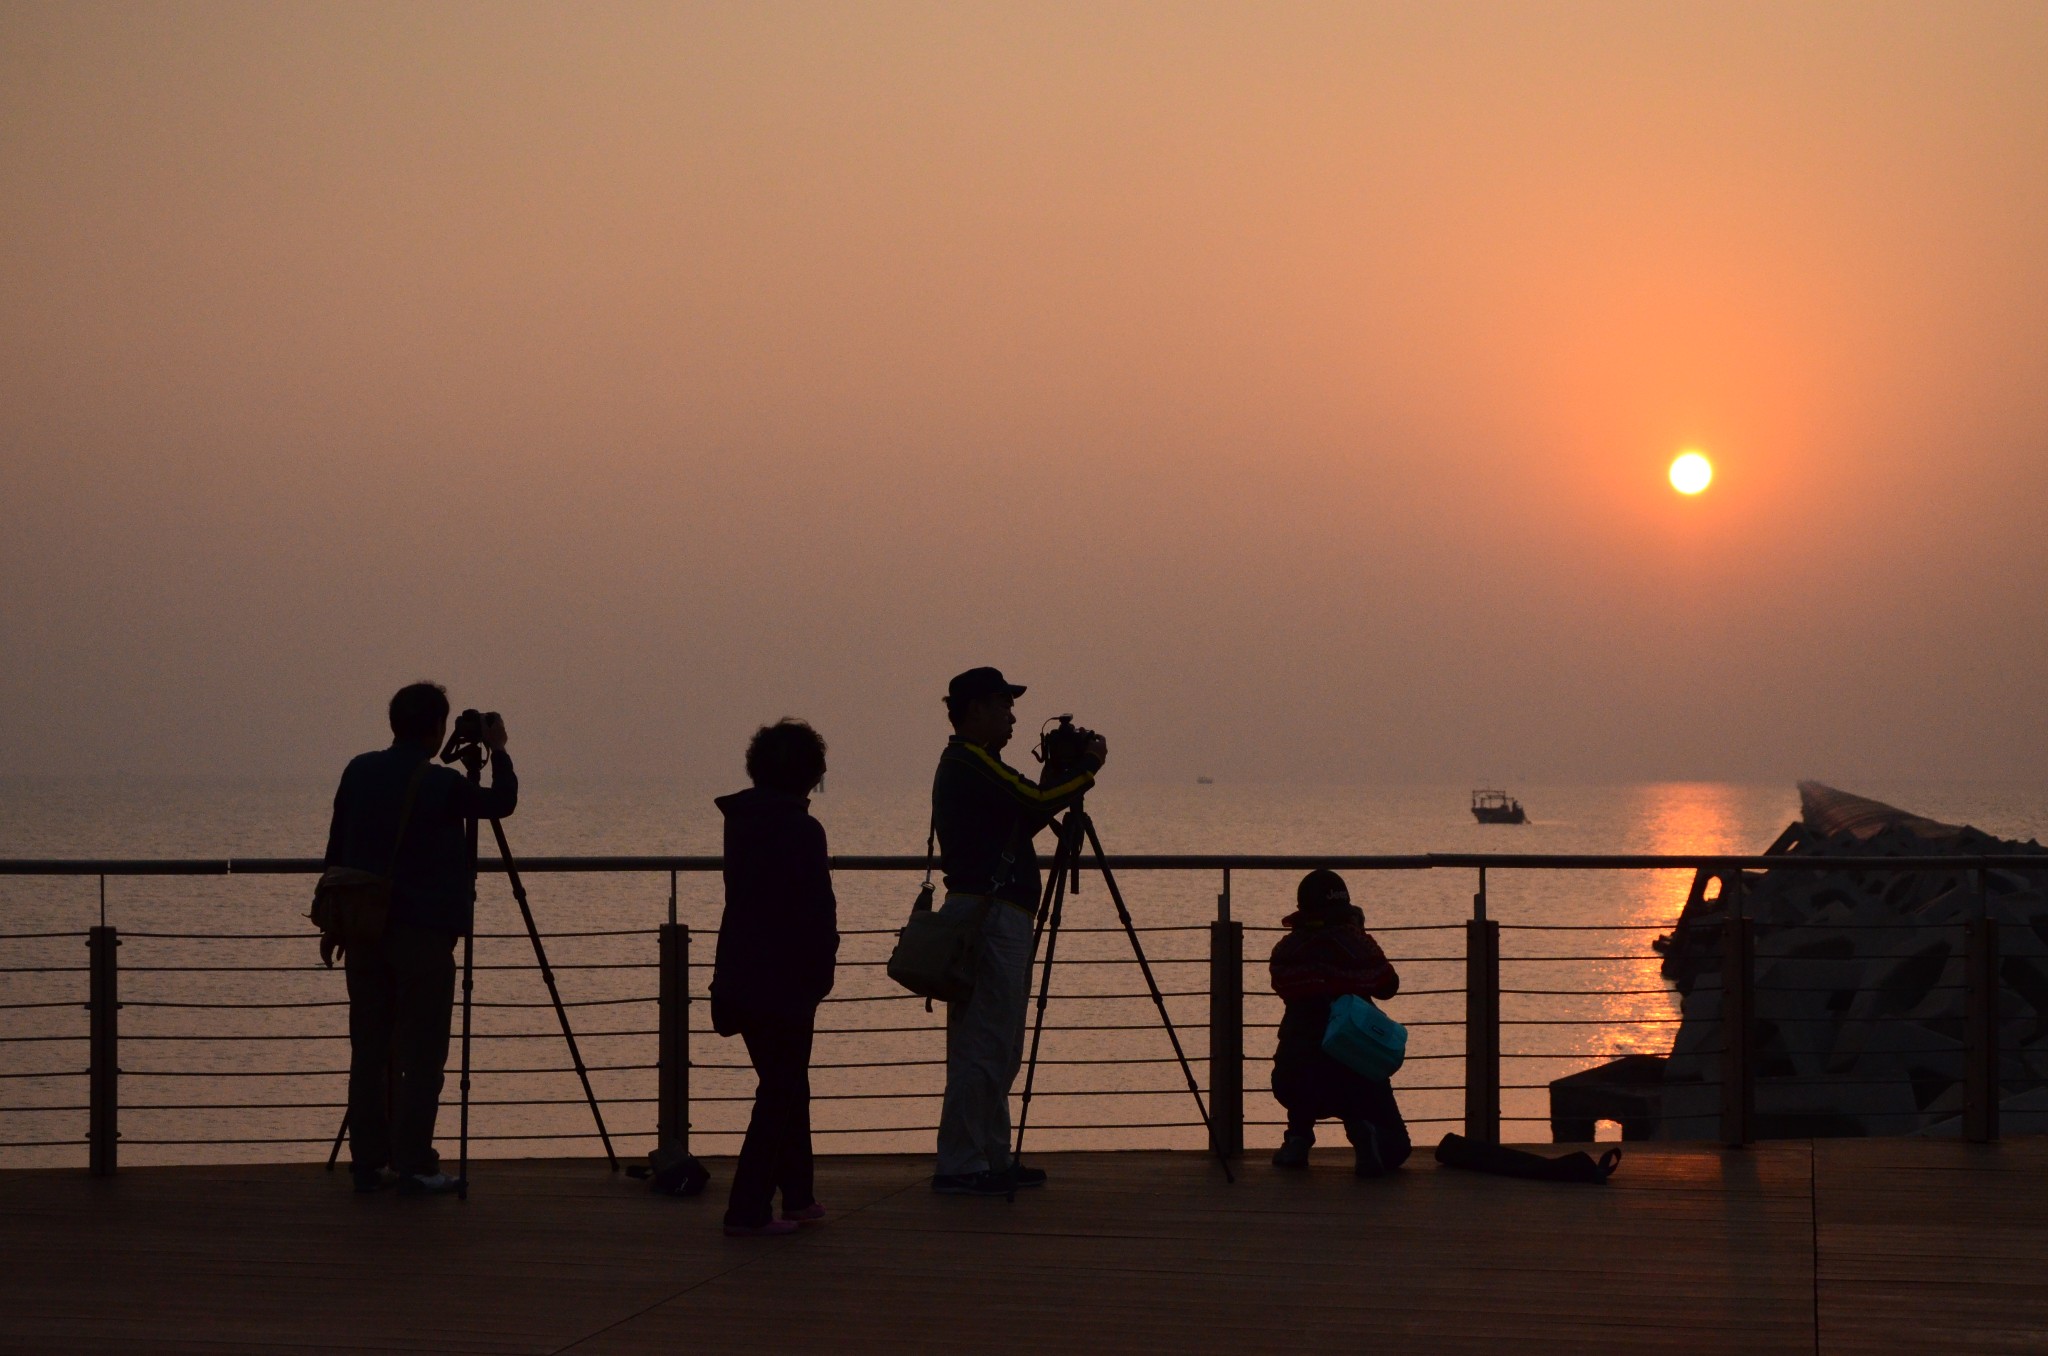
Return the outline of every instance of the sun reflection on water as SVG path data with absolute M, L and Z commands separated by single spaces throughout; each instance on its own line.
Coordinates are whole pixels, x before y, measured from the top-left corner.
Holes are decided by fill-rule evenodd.
M 1616 966 L 1612 988 L 1639 991 L 1607 994 L 1600 999 L 1601 1014 L 1613 1023 L 1613 1048 L 1619 1053 L 1666 1053 L 1676 1028 L 1667 1020 L 1680 1016 L 1679 995 L 1661 979 L 1661 959 L 1648 949 L 1648 940 L 1676 924 L 1697 874 L 1689 870 L 1632 873 L 1626 915 L 1619 921 L 1632 929 L 1621 934 L 1623 949 L 1642 952 L 1641 959 Z M 1648 833 L 1647 851 L 1654 854 L 1700 854 L 1750 852 L 1757 846 L 1742 841 L 1744 815 L 1738 788 L 1718 783 L 1659 783 L 1640 786 L 1637 812 Z

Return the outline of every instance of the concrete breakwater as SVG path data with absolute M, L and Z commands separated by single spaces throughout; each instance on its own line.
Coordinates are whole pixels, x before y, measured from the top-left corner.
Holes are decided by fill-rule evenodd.
M 1768 855 L 1907 857 L 2041 854 L 2042 870 L 1870 872 L 1782 868 L 1742 874 L 1740 893 L 1753 936 L 1748 1057 L 1754 1085 L 1753 1129 L 1760 1138 L 1961 1133 L 1969 1020 L 1968 931 L 1982 917 L 1995 923 L 1996 1008 L 1989 1022 L 1999 1051 L 1996 1098 L 2002 1134 L 2048 1132 L 2048 849 L 1937 821 L 1812 782 L 1802 782 L 1801 815 L 1767 850 Z M 1700 1139 L 1714 1137 L 1722 1107 L 1726 896 L 1712 872 L 1697 876 L 1675 930 L 1652 944 L 1663 957 L 1662 973 L 1681 994 L 1681 1021 L 1668 1056 L 1629 1056 L 1551 1084 L 1552 1132 L 1559 1141 L 1590 1138 L 1595 1120 L 1617 1120 L 1626 1138 Z

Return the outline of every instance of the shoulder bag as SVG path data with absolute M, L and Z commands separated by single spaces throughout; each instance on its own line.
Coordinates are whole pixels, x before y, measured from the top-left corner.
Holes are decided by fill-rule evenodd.
M 419 787 L 432 760 L 423 761 L 409 780 L 402 807 L 397 836 L 392 849 L 389 869 L 382 875 L 350 867 L 330 866 L 321 875 L 308 916 L 324 936 L 350 949 L 380 942 L 388 926 L 393 878 Z
M 1368 1078 L 1390 1078 L 1404 1063 L 1407 1034 L 1405 1027 L 1384 1014 L 1371 1001 L 1352 994 L 1343 994 L 1332 1001 L 1329 1018 L 1321 1044 L 1324 1051 L 1346 1067 Z
M 995 902 L 993 891 L 1006 882 L 1014 856 L 1014 842 L 1004 855 L 1005 869 L 979 910 L 947 914 L 933 908 L 934 890 L 932 879 L 935 851 L 935 818 L 928 832 L 926 874 L 905 926 L 900 930 L 887 967 L 889 977 L 910 992 L 926 998 L 928 1011 L 933 1000 L 955 1003 L 967 1001 L 973 992 L 976 964 L 984 922 Z

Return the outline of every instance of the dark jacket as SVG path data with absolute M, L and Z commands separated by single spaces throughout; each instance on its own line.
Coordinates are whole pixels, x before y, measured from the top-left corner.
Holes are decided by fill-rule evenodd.
M 1030 912 L 1036 912 L 1039 896 L 1039 870 L 1032 838 L 1057 814 L 1082 796 L 1093 783 L 1093 771 L 1083 771 L 1054 786 L 1038 787 L 985 749 L 956 735 L 951 738 L 939 761 L 932 792 L 933 816 L 945 886 L 948 893 L 993 894 Z M 1007 850 L 1014 859 L 1005 878 L 1001 860 Z
M 469 858 L 466 820 L 510 817 L 517 805 L 518 781 L 511 759 L 501 750 L 491 757 L 491 785 L 477 788 L 453 767 L 431 765 L 431 754 L 421 745 L 395 741 L 390 747 L 357 756 L 346 767 L 336 793 L 324 861 L 327 866 L 343 866 L 380 874 L 390 871 L 407 786 L 415 770 L 425 765 L 393 873 L 392 920 L 456 936 L 469 932 L 473 921 L 475 878 Z
M 732 1035 L 754 1023 L 804 1020 L 832 988 L 839 939 L 826 835 L 822 825 L 809 814 L 807 797 L 755 787 L 715 800 L 724 817 L 724 877 L 726 901 L 720 924 L 711 988 L 712 1022 L 719 1034 Z
M 1286 1003 L 1275 1056 L 1276 1072 L 1322 1065 L 1344 1068 L 1321 1049 L 1332 1000 L 1345 993 L 1372 999 L 1388 999 L 1398 993 L 1399 977 L 1375 940 L 1364 930 L 1362 913 L 1353 905 L 1298 911 L 1281 920 L 1290 931 L 1274 947 L 1269 964 L 1273 989 Z

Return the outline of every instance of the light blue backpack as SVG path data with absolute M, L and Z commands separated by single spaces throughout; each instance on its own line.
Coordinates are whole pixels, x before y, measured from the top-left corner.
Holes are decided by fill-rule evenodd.
M 1333 1000 L 1328 1021 L 1321 1044 L 1324 1051 L 1348 1068 L 1368 1078 L 1389 1078 L 1401 1067 L 1405 1059 L 1407 1032 L 1403 1026 L 1384 1014 L 1370 1001 L 1348 993 Z

